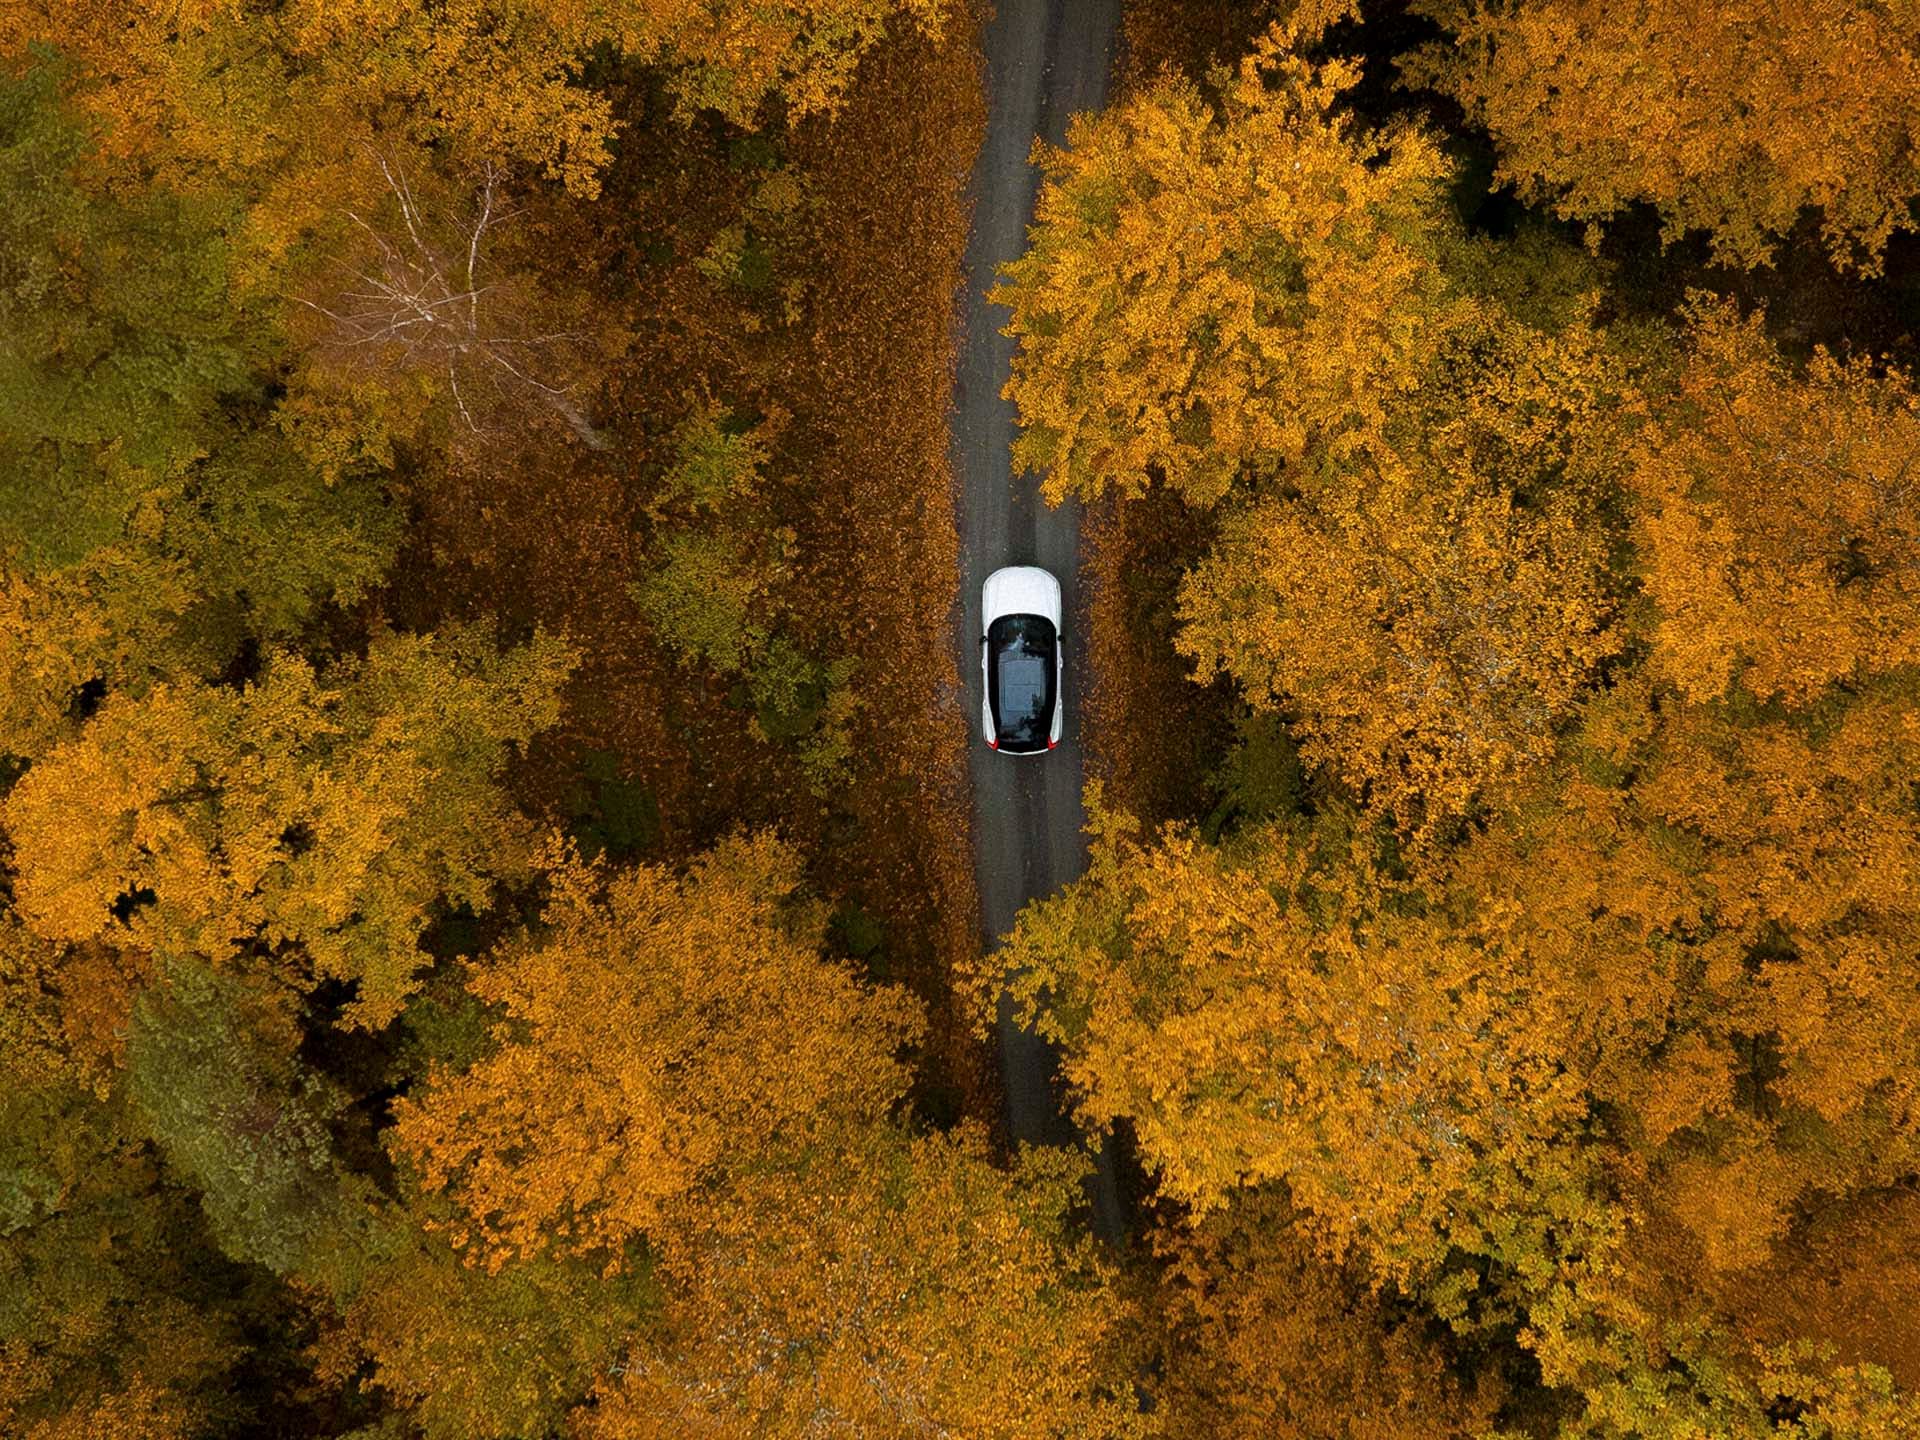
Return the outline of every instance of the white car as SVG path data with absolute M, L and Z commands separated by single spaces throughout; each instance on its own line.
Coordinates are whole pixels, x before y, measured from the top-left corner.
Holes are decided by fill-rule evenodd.
M 989 748 L 1015 755 L 1041 754 L 1056 747 L 1063 734 L 1064 649 L 1061 641 L 1062 593 L 1058 579 L 1038 567 L 1018 566 L 999 569 L 984 582 L 982 597 L 983 730 Z

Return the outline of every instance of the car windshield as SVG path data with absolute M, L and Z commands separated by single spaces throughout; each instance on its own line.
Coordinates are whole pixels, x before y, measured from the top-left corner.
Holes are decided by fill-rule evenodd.
M 1057 680 L 1054 625 L 1043 617 L 1028 615 L 1001 616 L 989 629 L 989 695 L 1001 749 L 1016 750 L 1042 749 L 1049 739 Z

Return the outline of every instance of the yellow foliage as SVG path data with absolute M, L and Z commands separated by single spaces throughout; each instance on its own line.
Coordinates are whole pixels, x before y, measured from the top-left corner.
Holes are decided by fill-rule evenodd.
M 1166 1229 L 1154 1238 L 1161 1262 L 1161 1309 L 1169 1331 L 1166 1376 L 1157 1396 L 1171 1440 L 1463 1440 L 1486 1433 L 1498 1388 L 1488 1383 L 1477 1393 L 1464 1390 L 1422 1318 L 1395 1314 L 1391 1299 L 1374 1291 L 1363 1274 L 1326 1264 L 1295 1227 L 1295 1217 L 1281 1190 L 1273 1187 L 1245 1192 L 1197 1226 Z
M 140 697 L 111 695 L 81 732 L 34 764 L 0 810 L 16 849 L 18 912 L 37 933 L 63 942 L 100 942 L 230 961 L 257 943 L 300 945 L 316 974 L 358 982 L 354 1018 L 378 1027 L 397 1013 L 423 960 L 414 943 L 439 899 L 484 908 L 494 877 L 523 869 L 528 846 L 525 825 L 492 784 L 507 743 L 522 743 L 558 718 L 557 690 L 572 662 L 568 648 L 546 636 L 502 658 L 474 634 L 425 637 L 377 634 L 365 660 L 319 676 L 306 661 L 282 652 L 270 657 L 261 680 L 242 689 L 162 682 Z
M 1648 0 L 1625 6 L 1606 0 L 1422 0 L 1418 6 L 1454 31 L 1450 43 L 1428 49 L 1413 68 L 1415 78 L 1455 94 L 1500 145 L 1498 181 L 1516 183 L 1524 200 L 1550 203 L 1565 218 L 1604 219 L 1641 200 L 1663 211 L 1667 238 L 1705 229 L 1719 261 L 1749 266 L 1765 263 L 1806 206 L 1820 207 L 1825 241 L 1835 263 L 1876 272 L 1891 231 L 1913 225 L 1909 206 L 1920 186 L 1920 8 L 1877 0 L 1752 0 L 1736 6 L 1707 0 Z
M 1559 1012 L 1579 1017 L 1567 1049 L 1661 1195 L 1696 1235 L 1710 1264 L 1737 1268 L 1761 1260 L 1793 1209 L 1812 1192 L 1841 1193 L 1889 1181 L 1920 1158 L 1914 1057 L 1920 1054 L 1920 974 L 1909 939 L 1920 919 L 1920 824 L 1911 804 L 1911 775 L 1920 758 L 1920 727 L 1911 678 L 1883 681 L 1810 717 L 1691 704 L 1643 685 L 1624 685 L 1595 704 L 1570 771 L 1454 857 L 1456 883 L 1512 908 L 1531 974 L 1553 978 Z
M 619 1251 L 630 1238 L 657 1230 L 665 1206 L 728 1171 L 804 1148 L 839 1121 L 880 1115 L 903 1092 L 908 1079 L 894 1053 L 920 1032 L 920 1011 L 904 991 L 868 988 L 820 955 L 820 923 L 795 907 L 799 857 L 769 834 L 726 841 L 682 876 L 648 865 L 611 874 L 562 853 L 546 857 L 551 893 L 542 928 L 476 963 L 470 986 L 477 997 L 504 1010 L 500 1049 L 463 1073 L 439 1073 L 425 1093 L 396 1104 L 395 1143 L 418 1162 L 427 1190 L 451 1189 L 465 1208 L 491 1265 L 557 1243 L 562 1249 Z
M 198 1430 L 184 1405 L 177 1398 L 146 1384 L 141 1377 L 134 1374 L 124 1388 L 75 1403 L 58 1417 L 39 1421 L 18 1432 L 24 1440 L 189 1440 Z
M 0 752 L 35 758 L 76 731 L 68 711 L 75 691 L 90 680 L 104 681 L 110 689 L 144 686 L 157 670 L 208 663 L 209 658 L 180 643 L 179 617 L 199 595 L 186 562 L 142 552 L 138 545 L 109 545 L 94 551 L 79 565 L 44 575 L 29 575 L 0 561 Z
M 1464 302 L 1440 326 L 1435 358 L 1422 386 L 1386 419 L 1382 441 L 1313 468 L 1292 488 L 1228 516 L 1214 549 L 1182 582 L 1177 648 L 1196 661 L 1196 680 L 1229 673 L 1255 704 L 1296 715 L 1303 757 L 1339 776 L 1368 800 L 1413 822 L 1458 814 L 1480 796 L 1552 757 L 1562 725 L 1596 666 L 1619 649 L 1607 576 L 1608 538 L 1600 517 L 1616 443 L 1619 382 L 1608 359 L 1580 326 L 1560 338 L 1535 331 L 1489 307 Z
M 1730 307 L 1700 302 L 1692 312 L 1692 349 L 1676 394 L 1634 452 L 1631 478 L 1641 506 L 1637 529 L 1649 592 L 1662 612 L 1655 634 L 1661 669 L 1692 699 L 1722 696 L 1736 681 L 1758 697 L 1805 704 L 1832 682 L 1920 662 L 1920 559 L 1914 545 L 1920 526 L 1920 400 L 1904 373 L 1878 373 L 1866 359 L 1843 362 L 1818 349 L 1802 376 L 1791 373 L 1762 331 L 1760 317 L 1739 318 Z
M 0 12 L 0 54 L 16 53 L 31 41 L 57 45 L 86 63 L 80 89 L 105 130 L 116 169 L 158 168 L 179 183 L 190 177 L 252 177 L 265 186 L 272 248 L 282 249 L 356 190 L 343 173 L 369 142 L 451 143 L 463 157 L 530 163 L 578 194 L 595 195 L 618 127 L 607 95 L 579 81 L 590 53 L 603 46 L 642 63 L 668 66 L 684 109 L 714 108 L 739 125 L 751 125 L 765 100 L 777 94 L 795 116 L 835 109 L 860 57 L 897 17 L 937 34 L 947 16 L 948 0 L 721 0 L 631 0 L 587 5 L 575 0 L 297 0 L 264 13 L 220 0 L 181 5 L 123 5 L 111 0 L 27 0 Z
M 1555 1012 L 1553 990 L 1505 943 L 1514 919 L 1502 907 L 1447 909 L 1375 866 L 1369 840 L 1329 825 L 1312 837 L 1268 829 L 1224 854 L 1175 829 L 1146 848 L 1101 816 L 1090 875 L 1059 898 L 1025 911 L 1004 955 L 1012 992 L 1048 1032 L 1066 1044 L 1064 1064 L 1082 1122 L 1097 1129 L 1126 1118 L 1162 1193 L 1202 1213 L 1221 1206 L 1235 1188 L 1284 1180 L 1310 1229 L 1334 1256 L 1359 1251 L 1382 1277 L 1422 1274 L 1455 1245 L 1475 1245 L 1491 1198 L 1517 1188 L 1548 1145 L 1585 1110 L 1579 1082 L 1564 1069 L 1572 1018 Z
M 695 1433 L 721 1440 L 892 1440 L 944 1434 L 992 1440 L 1119 1440 L 1156 1433 L 1130 1393 L 1135 1359 L 1112 1274 L 1087 1237 L 1069 1235 L 1060 1222 L 1077 1178 L 1061 1152 L 1026 1152 L 1009 1173 L 990 1165 L 982 1132 L 966 1128 L 910 1141 L 886 1133 L 793 1170 L 756 1169 L 714 1197 L 687 1207 L 695 1241 L 677 1249 L 668 1266 L 676 1283 L 661 1346 L 642 1343 L 574 1419 L 578 1440 L 676 1440 Z
M 1037 152 L 1046 173 L 1027 255 L 1007 266 L 994 298 L 1014 311 L 1006 332 L 1021 341 L 1006 393 L 1020 409 L 1015 461 L 1045 474 L 1048 498 L 1093 497 L 1110 486 L 1135 494 L 1155 477 L 1203 504 L 1220 498 L 1245 471 L 1268 474 L 1319 440 L 1336 448 L 1382 422 L 1387 398 L 1414 385 L 1422 322 L 1440 282 L 1425 240 L 1448 166 L 1431 140 L 1417 132 L 1361 137 L 1333 109 L 1359 72 L 1342 61 L 1315 69 L 1291 54 L 1292 31 L 1277 26 L 1233 76 L 1220 76 L 1217 102 L 1171 73 L 1100 117 L 1075 117 L 1066 149 Z

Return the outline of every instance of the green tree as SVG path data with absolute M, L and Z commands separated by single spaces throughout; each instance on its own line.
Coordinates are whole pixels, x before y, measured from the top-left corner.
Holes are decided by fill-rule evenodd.
M 673 460 L 648 508 L 654 531 L 651 568 L 633 586 L 634 597 L 664 643 L 688 663 L 705 663 L 722 675 L 740 674 L 767 645 L 786 608 L 780 591 L 795 536 L 775 522 L 768 506 L 764 473 L 772 454 L 767 425 L 744 425 L 725 407 L 711 402 L 697 409 L 676 431 Z
M 0 903 L 0 1427 L 15 1435 L 183 1436 L 238 1417 L 241 1409 L 231 1397 L 244 1352 L 239 1338 L 254 1296 L 212 1241 L 191 1194 L 171 1184 L 131 1113 L 111 1055 L 113 1040 L 97 1033 L 97 1020 L 125 1027 L 127 995 L 91 958 L 38 939 Z
M 675 437 L 675 457 L 648 508 L 653 527 L 648 568 L 629 590 L 661 640 L 688 665 L 703 664 L 722 676 L 738 676 L 762 739 L 794 746 L 810 787 L 823 797 L 830 792 L 853 750 L 849 730 L 859 702 L 849 683 L 856 665 L 850 657 L 823 663 L 808 653 L 791 633 L 792 609 L 787 590 L 795 533 L 777 521 L 764 473 L 771 459 L 775 422 L 745 425 L 724 406 L 708 402 L 682 423 Z
M 375 478 L 352 472 L 325 484 L 273 423 L 270 395 L 281 342 L 233 280 L 229 236 L 236 212 L 217 192 L 187 198 L 140 186 L 104 196 L 83 185 L 76 171 L 93 157 L 81 123 L 60 101 L 64 68 L 43 52 L 17 73 L 0 74 L 0 183 L 12 198 L 0 220 L 0 752 L 36 756 L 70 731 L 69 711 L 83 686 L 139 690 L 160 676 L 212 676 L 228 666 L 245 643 L 293 634 L 324 601 L 352 602 L 384 572 L 398 541 L 398 519 Z
M 243 388 L 248 368 L 233 339 L 218 205 L 190 204 L 158 193 L 135 207 L 88 197 L 71 173 L 87 149 L 83 130 L 59 103 L 62 68 L 44 53 L 18 76 L 0 76 L 0 181 L 11 196 L 0 226 L 0 548 L 20 551 L 35 571 L 70 563 L 119 536 L 136 504 L 197 455 L 200 418 L 217 396 Z
M 362 1383 L 389 1402 L 397 1423 L 432 1440 L 513 1440 L 560 1433 L 567 1410 L 581 1402 L 634 1335 L 651 1325 L 659 1300 L 657 1283 L 640 1253 L 614 1274 L 579 1258 L 542 1254 L 493 1270 L 465 1263 L 435 1232 L 452 1215 L 415 1199 L 392 1222 L 406 1227 L 411 1240 L 370 1274 L 318 1348 L 317 1377 L 337 1384 Z
M 301 1034 L 291 1012 L 292 995 L 268 985 L 218 975 L 196 960 L 169 964 L 164 982 L 142 995 L 134 1010 L 129 1047 L 128 1091 L 142 1121 L 175 1172 L 199 1191 L 213 1236 L 228 1256 L 320 1284 L 337 1299 L 353 1295 L 382 1249 L 371 1185 L 337 1165 L 327 1121 L 344 1102 L 296 1058 Z

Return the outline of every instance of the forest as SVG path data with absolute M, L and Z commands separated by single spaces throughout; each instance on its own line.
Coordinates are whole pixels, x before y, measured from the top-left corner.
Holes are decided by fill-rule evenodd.
M 15 0 L 0 7 L 0 1435 L 44 1440 L 1912 1440 L 1920 1431 L 1920 7 L 1883 0 L 1125 0 L 1111 101 L 1037 147 L 1034 220 L 991 294 L 1011 341 L 1012 476 L 1085 514 L 1087 871 L 984 935 L 973 852 L 951 425 L 974 172 L 990 106 L 982 0 Z M 1014 1141 L 992 1041 L 1003 1004 L 1057 1047 L 1062 1107 L 1119 1164 L 1125 1232 L 1093 1224 L 1085 1149 Z

